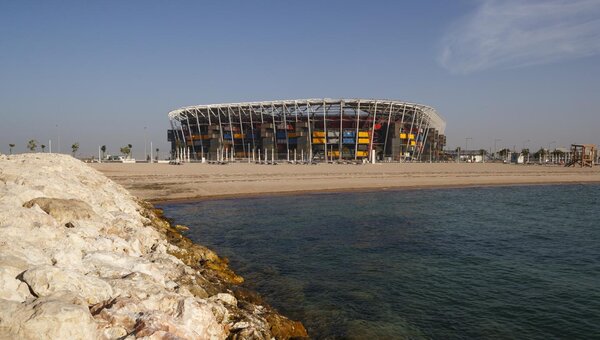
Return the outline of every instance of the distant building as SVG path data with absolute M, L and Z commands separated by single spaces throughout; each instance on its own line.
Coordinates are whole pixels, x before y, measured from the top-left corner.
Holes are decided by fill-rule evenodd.
M 393 100 L 355 99 L 302 99 L 258 102 L 202 105 L 180 108 L 169 113 L 172 128 L 168 132 L 168 139 L 171 143 L 173 156 L 194 160 L 207 159 L 215 160 L 236 158 L 241 159 L 289 160 L 332 161 L 371 159 L 393 161 L 438 161 L 446 141 L 444 133 L 446 123 L 433 107 Z

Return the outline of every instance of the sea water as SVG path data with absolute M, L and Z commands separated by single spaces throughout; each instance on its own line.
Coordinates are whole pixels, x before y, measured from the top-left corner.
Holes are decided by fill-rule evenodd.
M 187 236 L 229 258 L 231 267 L 245 278 L 247 287 L 259 291 L 268 302 L 290 318 L 302 321 L 313 338 L 395 339 L 410 338 L 456 339 L 461 338 L 592 338 L 600 335 L 600 185 L 554 185 L 388 191 L 297 195 L 205 201 L 192 203 L 159 205 L 174 222 L 190 226 Z

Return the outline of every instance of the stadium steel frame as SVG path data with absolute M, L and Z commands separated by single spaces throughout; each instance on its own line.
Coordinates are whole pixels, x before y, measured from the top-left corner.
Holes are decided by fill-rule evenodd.
M 445 144 L 445 120 L 430 106 L 394 100 L 362 99 L 301 99 L 254 102 L 201 105 L 185 107 L 168 112 L 171 128 L 168 139 L 172 142 L 172 154 L 180 158 L 219 160 L 247 159 L 269 161 L 286 160 L 323 161 L 373 159 L 391 161 L 437 161 Z

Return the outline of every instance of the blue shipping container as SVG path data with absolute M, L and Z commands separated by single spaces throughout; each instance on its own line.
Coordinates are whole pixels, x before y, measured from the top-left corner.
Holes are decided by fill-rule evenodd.
M 355 131 L 351 130 L 344 130 L 343 133 L 343 137 L 354 137 L 355 135 Z
M 343 144 L 355 144 L 355 139 L 353 138 L 343 138 Z
M 223 133 L 223 138 L 226 139 L 231 139 L 232 135 L 229 133 L 225 133 L 224 135 Z

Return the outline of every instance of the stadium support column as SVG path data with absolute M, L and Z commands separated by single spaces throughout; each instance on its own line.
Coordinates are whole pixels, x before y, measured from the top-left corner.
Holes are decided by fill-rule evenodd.
M 183 144 L 180 148 L 180 152 L 182 160 L 185 160 L 185 149 L 187 149 L 187 144 L 185 134 L 183 129 L 183 125 L 180 120 L 179 122 L 180 124 L 181 133 L 182 131 Z
M 287 159 L 288 163 L 290 161 L 289 156 L 289 150 L 290 152 L 289 143 L 289 139 L 287 125 L 286 110 L 286 106 L 284 102 L 282 105 L 283 116 L 283 120 L 285 135 L 286 139 Z
M 211 139 L 208 150 L 208 157 L 209 161 L 212 157 L 211 154 L 211 150 L 213 146 L 212 143 L 212 137 L 213 131 L 211 117 L 211 112 L 210 108 L 207 108 L 206 113 L 207 111 L 208 122 L 208 126 L 207 133 L 209 133 Z
M 271 149 L 272 151 L 271 155 L 271 159 L 274 164 L 275 161 L 275 150 L 277 145 L 276 142 L 277 142 L 276 135 L 277 130 L 275 118 L 275 108 L 273 103 L 271 103 L 271 113 L 273 128 L 272 145 Z M 278 155 L 277 157 L 277 161 L 279 159 Z
M 373 150 L 374 137 L 375 125 L 376 121 L 377 109 L 378 102 L 376 100 L 374 110 L 373 121 L 370 139 L 369 150 L 369 157 L 371 158 L 371 162 L 373 162 L 376 160 L 372 157 L 374 157 L 372 150 Z
M 414 106 L 413 108 L 412 119 L 411 126 L 408 132 L 407 137 L 407 152 L 409 151 L 410 143 L 410 136 L 412 133 L 413 128 L 416 114 L 416 110 Z M 412 159 L 412 154 L 411 157 Z
M 238 106 L 238 112 L 240 124 L 240 129 L 242 144 L 242 149 L 245 156 L 249 158 L 249 156 L 246 152 L 245 139 L 244 129 L 243 126 L 241 110 L 241 106 Z
M 386 157 L 387 146 L 388 142 L 389 131 L 391 120 L 391 116 L 392 112 L 393 104 L 394 103 L 390 102 L 390 106 L 387 124 L 386 132 L 385 136 L 384 145 L 383 156 Z
M 227 108 L 228 114 L 229 126 L 230 130 L 230 134 L 232 145 L 230 151 L 231 149 L 230 156 L 232 163 L 234 159 L 235 148 L 234 135 L 233 126 L 231 120 L 231 108 L 229 105 Z
M 196 155 L 194 143 L 194 140 L 191 126 L 189 122 L 189 114 L 186 113 L 186 120 L 188 128 L 188 132 L 190 136 L 191 148 L 194 154 L 194 157 L 192 158 L 196 159 Z
M 312 136 L 312 132 L 311 115 L 311 111 L 310 104 L 307 100 L 307 112 L 308 132 L 309 150 L 307 150 L 307 154 L 309 158 L 307 161 L 312 162 L 313 157 Z
M 178 134 L 174 126 L 173 122 L 173 118 L 170 118 L 171 132 L 172 130 L 174 141 L 171 142 L 171 159 L 176 156 L 178 144 L 180 143 L 179 140 Z
M 256 148 L 255 141 L 255 129 L 252 116 L 253 114 L 253 110 L 251 106 L 249 106 L 248 109 L 249 109 L 250 123 L 250 127 L 252 139 L 252 160 L 255 161 L 255 159 L 254 157 Z
M 219 139 L 220 143 L 219 148 L 221 150 L 220 153 L 220 159 L 217 160 L 222 161 L 223 161 L 224 142 L 221 115 L 218 108 L 217 109 L 217 115 L 219 123 L 220 138 Z
M 360 121 L 360 109 L 361 103 L 359 99 L 356 113 L 356 127 L 355 142 L 354 157 L 355 161 L 357 160 L 358 146 L 359 125 Z
M 328 137 L 327 132 L 326 109 L 326 103 L 324 99 L 323 102 L 323 116 L 324 132 L 325 136 L 324 140 L 325 158 L 325 163 L 328 163 L 328 146 L 327 141 Z
M 203 137 L 197 112 L 194 113 L 196 119 L 198 130 L 199 135 L 200 139 L 201 155 L 201 161 L 204 161 L 204 152 Z
M 417 124 L 417 133 L 415 136 L 415 152 L 417 156 L 417 160 L 419 160 L 420 154 L 420 149 L 418 144 L 419 138 L 422 136 L 421 131 L 425 117 L 425 115 L 422 110 L 420 110 L 419 117 Z
M 401 119 L 400 125 L 402 129 L 402 131 L 398 131 L 400 135 L 403 132 L 404 128 L 404 120 L 406 109 L 406 104 L 404 104 L 403 107 Z M 398 136 L 400 141 L 400 152 L 402 155 L 402 141 L 400 137 L 401 136 Z M 403 158 L 401 154 L 398 160 L 403 161 Z
M 342 150 L 343 146 L 342 144 L 343 132 L 342 134 L 343 128 L 343 113 L 344 107 L 344 103 L 343 99 L 340 103 L 340 126 L 338 140 L 339 138 L 339 144 L 338 149 L 339 155 L 338 160 L 341 161 L 342 161 Z
M 427 139 L 431 120 L 428 116 L 427 119 L 427 124 L 425 128 L 421 144 L 419 148 L 419 153 L 418 157 L 420 161 L 422 156 L 422 155 Z

